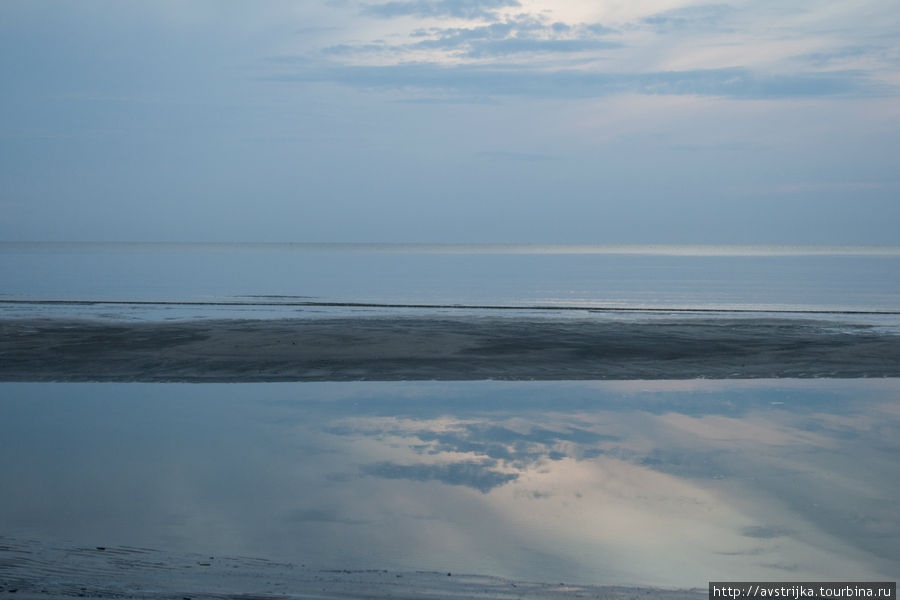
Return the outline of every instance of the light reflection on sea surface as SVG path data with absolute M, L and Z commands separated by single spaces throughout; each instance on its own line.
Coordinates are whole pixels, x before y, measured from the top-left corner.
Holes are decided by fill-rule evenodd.
M 900 459 L 900 379 L 718 381 L 219 384 L 0 384 L 0 476 L 6 492 L 0 496 L 0 534 L 91 545 L 128 545 L 225 555 L 252 555 L 333 568 L 430 569 L 490 574 L 531 580 L 702 587 L 710 580 L 896 580 L 900 572 Z

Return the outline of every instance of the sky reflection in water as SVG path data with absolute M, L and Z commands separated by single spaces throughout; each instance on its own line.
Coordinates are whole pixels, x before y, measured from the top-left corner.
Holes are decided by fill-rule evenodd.
M 531 580 L 702 587 L 710 580 L 895 580 L 900 574 L 900 518 L 896 500 L 900 486 L 900 379 L 788 381 L 351 383 L 212 385 L 156 384 L 0 384 L 0 478 L 12 492 L 0 496 L 0 534 L 94 545 L 122 544 L 225 555 L 253 555 L 335 568 L 435 569 L 499 575 Z

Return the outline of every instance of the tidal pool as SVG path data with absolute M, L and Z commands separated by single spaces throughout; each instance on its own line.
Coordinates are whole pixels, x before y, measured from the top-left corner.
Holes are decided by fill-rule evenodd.
M 871 380 L 635 381 L 621 382 L 460 382 L 225 384 L 0 384 L 0 482 L 0 536 L 96 546 L 125 545 L 226 556 L 253 556 L 335 569 L 437 570 L 495 575 L 525 580 L 704 588 L 709 580 L 896 580 L 900 574 L 900 379 Z

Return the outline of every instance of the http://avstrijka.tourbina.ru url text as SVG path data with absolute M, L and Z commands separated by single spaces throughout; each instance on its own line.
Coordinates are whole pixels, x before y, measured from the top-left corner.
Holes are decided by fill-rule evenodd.
M 823 599 L 862 599 L 869 598 L 883 600 L 896 600 L 896 582 L 740 582 L 710 581 L 708 591 L 709 600 L 770 599 L 782 600 Z

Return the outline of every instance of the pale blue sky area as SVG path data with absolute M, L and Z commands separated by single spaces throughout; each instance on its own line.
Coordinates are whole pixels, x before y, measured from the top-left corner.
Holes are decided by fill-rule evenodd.
M 106 1 L 0 0 L 0 240 L 259 241 L 900 244 L 900 7 L 896 0 L 739 0 L 710 3 L 685 0 L 554 0 Z

